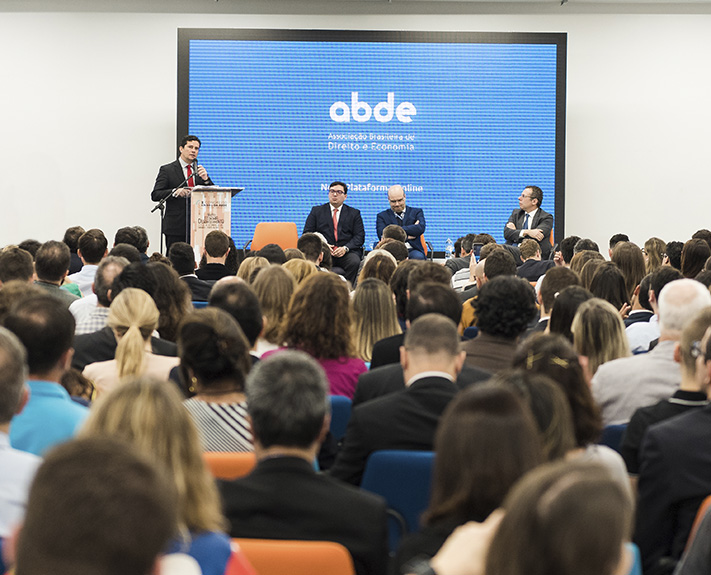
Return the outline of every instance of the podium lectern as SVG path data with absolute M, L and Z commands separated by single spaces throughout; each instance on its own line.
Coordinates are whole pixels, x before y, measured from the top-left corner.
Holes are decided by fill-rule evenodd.
M 194 250 L 196 261 L 200 261 L 202 255 L 200 252 L 207 234 L 212 231 L 217 230 L 223 231 L 227 236 L 231 235 L 231 198 L 245 188 L 230 188 L 214 186 L 200 186 L 192 188 L 191 195 L 187 199 L 190 203 L 190 218 L 187 222 L 186 237 L 190 238 L 190 243 Z

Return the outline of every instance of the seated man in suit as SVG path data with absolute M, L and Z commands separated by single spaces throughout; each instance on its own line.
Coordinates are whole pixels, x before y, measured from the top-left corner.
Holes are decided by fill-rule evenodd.
M 196 265 L 194 252 L 192 247 L 188 244 L 184 242 L 175 242 L 169 250 L 168 256 L 174 268 L 179 275 L 180 279 L 185 282 L 191 292 L 191 297 L 192 301 L 207 301 L 212 288 L 212 284 L 198 278 L 195 272 Z
M 391 208 L 378 213 L 376 223 L 376 228 L 378 239 L 382 239 L 383 231 L 386 226 L 394 224 L 401 226 L 407 235 L 407 245 L 410 259 L 424 260 L 425 256 L 421 240 L 426 224 L 423 212 L 420 208 L 407 207 L 404 189 L 399 185 L 393 185 L 388 190 L 388 200 Z
M 214 185 L 202 164 L 197 166 L 197 158 L 201 144 L 199 137 L 192 135 L 185 135 L 182 140 L 179 149 L 180 154 L 178 159 L 160 167 L 151 196 L 152 201 L 157 202 L 167 198 L 165 205 L 165 213 L 162 224 L 162 231 L 166 240 L 166 251 L 175 242 L 179 241 L 183 242 L 187 241 L 187 220 L 189 213 L 186 200 L 190 195 L 190 188 L 203 185 Z
M 547 259 L 550 253 L 551 247 L 549 238 L 554 225 L 553 216 L 540 208 L 544 194 L 538 186 L 527 186 L 518 198 L 520 208 L 513 211 L 504 229 L 504 236 L 508 245 L 519 244 L 528 237 L 535 239 L 540 244 L 542 259 Z
M 331 476 L 360 486 L 367 459 L 375 450 L 392 449 L 432 450 L 435 433 L 440 417 L 459 389 L 455 381 L 463 366 L 465 354 L 459 350 L 459 339 L 454 321 L 439 314 L 427 314 L 414 321 L 405 335 L 404 345 L 400 350 L 406 388 L 362 404 L 352 411 L 343 445 L 330 472 Z
M 229 532 L 232 537 L 334 541 L 345 546 L 352 555 L 357 575 L 385 575 L 387 564 L 386 507 L 382 499 L 314 472 L 313 462 L 330 425 L 327 379 L 323 371 L 314 360 L 302 352 L 285 351 L 256 364 L 246 383 L 248 410 L 251 419 L 257 465 L 250 475 L 234 481 L 220 483 L 224 512 L 230 524 Z
M 547 272 L 550 268 L 556 266 L 552 260 L 541 260 L 541 252 L 540 245 L 534 240 L 530 238 L 521 242 L 520 249 L 520 255 L 523 262 L 517 269 L 517 275 L 531 282 L 537 282 L 539 278 Z
M 347 197 L 347 187 L 345 183 L 337 181 L 329 185 L 329 202 L 312 208 L 306 220 L 302 233 L 317 232 L 322 234 L 330 246 L 333 263 L 333 271 L 342 275 L 354 285 L 362 255 L 365 233 L 360 211 L 345 204 Z

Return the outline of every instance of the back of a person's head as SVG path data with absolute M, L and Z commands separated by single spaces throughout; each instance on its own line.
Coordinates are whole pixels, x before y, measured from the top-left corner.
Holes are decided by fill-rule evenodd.
M 296 258 L 287 261 L 283 266 L 283 268 L 292 274 L 298 285 L 305 279 L 312 274 L 318 272 L 318 269 L 314 263 L 305 259 L 296 259 Z
M 405 333 L 403 345 L 408 352 L 420 355 L 441 355 L 453 358 L 459 354 L 459 338 L 456 325 L 450 318 L 438 313 L 428 313 L 415 319 Z
M 549 332 L 563 335 L 572 343 L 573 339 L 571 328 L 572 321 L 580 305 L 584 302 L 594 297 L 590 291 L 580 286 L 569 286 L 560 291 L 554 302 L 549 322 Z
M 35 285 L 19 280 L 13 280 L 4 284 L 0 290 L 0 325 L 4 325 L 4 321 L 6 317 L 15 306 L 21 301 L 38 296 L 47 295 L 46 291 Z
M 565 458 L 575 447 L 575 438 L 572 413 L 568 402 L 564 393 L 552 379 L 544 374 L 534 373 L 520 369 L 510 369 L 498 373 L 489 381 L 493 385 L 503 387 L 513 392 L 527 405 L 534 418 L 539 435 L 544 460 L 549 461 Z
M 353 327 L 356 351 L 357 356 L 366 361 L 371 361 L 373 345 L 380 340 L 402 332 L 398 322 L 394 299 L 388 286 L 381 280 L 374 278 L 370 278 L 359 282 L 352 299 L 353 317 L 354 323 Z
M 259 250 L 258 255 L 266 259 L 270 264 L 283 265 L 286 261 L 286 256 L 283 249 L 279 245 L 275 244 L 266 244 L 263 248 Z
M 524 240 L 519 247 L 521 260 L 525 261 L 536 256 L 541 251 L 540 244 L 536 240 L 528 238 Z
M 98 264 L 106 253 L 108 245 L 108 241 L 101 229 L 90 229 L 83 234 L 79 239 L 78 244 L 78 248 L 81 253 L 81 256 L 86 264 Z
M 639 284 L 645 275 L 646 271 L 644 256 L 641 249 L 633 243 L 628 241 L 620 241 L 615 246 L 612 253 L 612 260 L 618 267 L 624 276 L 628 297 L 630 302 L 636 288 Z
M 62 242 L 50 240 L 42 245 L 38 250 L 35 257 L 35 269 L 38 279 L 53 282 L 61 281 L 64 277 L 69 268 L 71 255 L 68 247 Z
M 62 357 L 71 347 L 75 328 L 75 320 L 71 313 L 53 297 L 48 295 L 43 295 L 22 300 L 14 307 L 5 319 L 4 326 L 17 336 L 27 350 L 27 358 L 29 373 L 33 375 L 40 375 L 45 374 L 55 368 Z
M 297 285 L 294 276 L 280 265 L 273 264 L 260 270 L 251 284 L 259 300 L 262 312 L 267 319 L 267 325 L 263 337 L 268 341 L 274 344 L 281 343 L 279 339 L 282 326 L 291 298 Z
M 684 244 L 681 255 L 681 269 L 682 275 L 686 278 L 693 278 L 703 269 L 706 262 L 711 255 L 711 249 L 705 240 L 697 239 L 690 239 Z
M 86 232 L 83 227 L 79 226 L 74 226 L 66 229 L 62 242 L 64 243 L 69 247 L 70 251 L 76 253 L 78 246 L 78 242 L 81 235 Z
M 632 528 L 633 508 L 631 499 L 619 481 L 614 480 L 607 468 L 599 464 L 579 462 L 557 462 L 537 468 L 525 476 L 510 492 L 504 503 L 506 513 L 491 542 L 486 561 L 486 575 L 549 575 L 553 574 L 598 575 L 612 575 L 618 572 L 624 550 L 623 543 L 628 540 Z
M 3 284 L 14 280 L 18 280 L 28 282 L 32 279 L 34 272 L 33 260 L 30 253 L 16 246 L 8 246 L 0 252 L 0 280 Z
M 251 347 L 255 344 L 263 328 L 263 318 L 258 298 L 251 286 L 235 277 L 228 277 L 220 280 L 215 284 L 209 295 L 209 305 L 223 310 L 230 314 L 239 324 Z
M 423 263 L 418 260 L 406 260 L 399 263 L 396 269 L 390 279 L 389 286 L 395 297 L 396 307 L 399 318 L 404 319 L 406 315 L 406 308 L 408 300 L 407 294 L 408 288 L 409 276 L 412 270 L 417 266 Z
M 694 316 L 702 309 L 711 305 L 711 295 L 706 287 L 694 280 L 685 278 L 671 282 L 664 287 L 658 297 L 660 332 L 668 337 L 678 339 L 683 329 Z
M 141 262 L 141 258 L 140 253 L 136 247 L 127 243 L 122 243 L 118 244 L 115 244 L 113 248 L 108 252 L 110 256 L 122 257 L 126 259 L 131 263 L 137 263 Z
M 409 255 L 408 249 L 405 243 L 396 240 L 392 240 L 379 247 L 384 251 L 390 253 L 395 259 L 398 263 L 402 262 L 408 259 Z
M 281 335 L 284 343 L 288 346 L 305 351 L 316 358 L 333 359 L 352 356 L 353 350 L 351 333 L 352 317 L 349 292 L 347 285 L 340 277 L 332 273 L 318 273 L 312 275 L 299 285 L 293 295 L 285 319 L 283 331 Z
M 116 353 L 117 368 L 119 377 L 140 374 L 144 363 L 144 353 L 145 343 L 158 326 L 159 322 L 159 311 L 152 297 L 143 290 L 136 288 L 125 288 L 112 300 L 109 310 L 107 325 L 112 328 L 119 338 Z
M 296 259 L 305 260 L 304 254 L 297 248 L 288 248 L 284 250 L 284 252 L 286 258 L 286 262 Z
M 449 286 L 451 283 L 451 273 L 442 265 L 434 262 L 426 261 L 420 263 L 411 270 L 408 279 L 408 288 L 411 292 L 416 288 L 418 284 L 425 282 L 435 282 Z
M 205 238 L 204 246 L 205 250 L 210 257 L 218 258 L 224 256 L 230 247 L 229 238 L 224 232 L 218 230 L 210 231 Z
M 22 396 L 23 388 L 27 375 L 26 351 L 18 338 L 10 330 L 0 326 L 0 425 L 9 423 L 19 408 Z
M 707 229 L 699 229 L 693 234 L 691 239 L 701 239 L 706 242 L 711 250 L 711 230 Z
M 576 446 L 583 447 L 598 441 L 602 428 L 601 412 L 592 395 L 577 354 L 569 340 L 562 335 L 539 333 L 527 338 L 518 348 L 512 360 L 512 366 L 534 374 L 538 373 L 549 377 L 565 394 L 572 412 Z
M 32 255 L 34 261 L 37 252 L 42 245 L 42 243 L 37 240 L 33 239 L 28 239 L 19 243 L 18 246 L 19 248 L 23 249 Z
M 524 332 L 528 324 L 534 317 L 536 312 L 535 293 L 529 282 L 516 276 L 504 275 L 488 281 L 482 286 L 474 303 L 477 320 L 477 325 L 483 333 L 508 339 L 515 339 Z
M 187 284 L 180 279 L 176 271 L 168 264 L 160 262 L 150 262 L 145 265 L 146 273 L 151 273 L 154 277 L 158 287 L 152 295 L 160 314 L 158 330 L 161 338 L 172 342 L 176 341 L 178 326 L 184 315 L 193 309 L 191 302 L 191 293 Z
M 463 522 L 472 520 L 481 521 L 501 505 L 509 490 L 517 480 L 544 460 L 537 428 L 529 408 L 512 392 L 500 386 L 482 385 L 469 387 L 457 395 L 444 412 L 437 430 L 434 447 L 436 455 L 430 504 L 423 520 L 430 525 L 444 519 L 457 519 Z
M 662 266 L 657 271 L 652 274 L 649 289 L 653 291 L 658 302 L 662 289 L 668 284 L 679 279 L 683 279 L 683 276 L 679 270 L 672 266 Z
M 593 278 L 600 267 L 602 265 L 605 263 L 605 259 L 590 259 L 585 263 L 580 271 L 581 284 L 584 288 L 589 289 L 592 283 Z
M 559 246 L 563 259 L 566 264 L 570 264 L 572 259 L 574 255 L 574 248 L 576 244 L 581 238 L 578 236 L 568 236 L 561 241 Z
M 497 248 L 487 255 L 485 261 L 484 270 L 487 280 L 491 280 L 497 277 L 510 276 L 516 275 L 516 264 L 513 256 L 505 248 Z
M 36 475 L 30 491 L 25 519 L 18 543 L 15 572 L 19 575 L 36 575 L 48 573 L 55 575 L 143 575 L 153 572 L 155 563 L 177 531 L 175 491 L 166 474 L 124 442 L 105 437 L 70 441 L 55 448 L 45 458 Z
M 592 294 L 597 298 L 603 299 L 608 302 L 617 310 L 630 302 L 630 296 L 628 292 L 623 273 L 614 262 L 607 261 L 600 264 L 594 274 L 589 287 Z
M 687 324 L 682 331 L 679 344 L 680 348 L 682 369 L 689 375 L 695 375 L 697 367 L 696 361 L 698 357 L 698 352 L 706 353 L 703 348 L 697 348 L 704 337 L 705 333 L 711 325 L 711 307 L 705 307 L 696 314 Z
M 639 285 L 639 292 L 637 298 L 639 305 L 643 308 L 648 311 L 653 311 L 649 298 L 649 290 L 651 289 L 652 279 L 653 274 L 649 273 L 643 278 Z
M 141 226 L 133 226 L 133 227 L 137 234 L 138 238 L 138 242 L 136 246 L 140 253 L 146 253 L 150 243 L 146 229 Z
M 461 321 L 462 309 L 462 305 L 456 292 L 448 285 L 432 282 L 425 282 L 419 284 L 415 289 L 411 291 L 409 299 L 406 306 L 406 316 L 409 321 L 413 322 L 422 315 L 432 313 L 440 314 L 450 319 L 457 324 Z
M 216 486 L 204 463 L 199 433 L 183 403 L 183 397 L 176 386 L 168 382 L 148 377 L 128 379 L 97 400 L 80 432 L 81 437 L 112 437 L 128 442 L 141 453 L 163 467 L 174 482 L 178 498 L 178 520 L 181 526 L 192 531 L 221 530 L 223 523 Z
M 328 396 L 329 386 L 324 371 L 317 362 L 304 353 L 295 351 L 283 351 L 258 363 L 248 376 L 246 387 L 248 407 L 255 443 L 264 450 L 274 446 L 301 448 L 307 448 L 320 438 L 325 418 L 330 409 Z
M 375 250 L 368 254 L 358 279 L 359 282 L 371 278 L 379 279 L 385 283 L 389 283 L 391 277 L 397 267 L 397 261 L 392 254 L 384 250 Z
M 126 226 L 118 229 L 114 237 L 114 246 L 121 244 L 127 244 L 136 248 L 140 252 L 141 239 L 138 231 L 132 226 Z
M 622 242 L 629 242 L 630 240 L 628 235 L 623 233 L 618 233 L 610 237 L 609 243 L 609 247 L 612 251 L 618 243 Z
M 592 240 L 588 238 L 579 239 L 576 243 L 574 247 L 574 255 L 582 251 L 588 251 L 586 250 L 598 252 L 600 251 L 597 243 Z
M 503 247 L 495 243 L 484 244 L 481 248 L 479 256 L 479 262 L 483 262 L 487 258 L 489 254 L 498 249 L 504 249 Z
M 576 253 L 573 257 L 570 262 L 570 269 L 579 274 L 580 275 L 585 264 L 589 261 L 593 259 L 597 259 L 604 262 L 604 258 L 599 252 L 591 250 L 585 250 Z
M 173 267 L 180 276 L 193 274 L 195 270 L 195 255 L 192 246 L 185 242 L 175 242 L 170 247 L 168 256 L 173 266 Z
M 111 287 L 112 292 L 111 296 L 114 300 L 122 290 L 128 288 L 136 288 L 141 289 L 153 297 L 158 287 L 155 275 L 144 265 L 138 262 L 132 262 L 123 269 L 115 278 Z
M 673 267 L 678 270 L 681 270 L 681 256 L 684 245 L 684 243 L 679 241 L 669 241 L 666 246 L 666 253 L 669 261 L 669 265 Z
M 260 256 L 251 256 L 246 258 L 241 262 L 236 275 L 241 279 L 250 284 L 251 284 L 255 276 L 255 272 L 260 269 L 270 265 L 268 260 Z
M 93 289 L 99 303 L 105 307 L 109 307 L 110 303 L 108 295 L 115 279 L 125 267 L 129 265 L 129 261 L 123 257 L 111 256 L 106 256 L 101 262 L 98 267 L 94 279 Z
M 647 274 L 653 273 L 663 265 L 664 257 L 666 253 L 666 243 L 661 239 L 657 237 L 651 237 L 644 243 L 644 253 L 647 259 L 646 266 Z
M 243 391 L 245 378 L 252 364 L 249 354 L 250 345 L 236 320 L 225 311 L 216 307 L 210 307 L 190 313 L 182 322 L 178 336 L 178 346 L 181 368 L 185 374 L 191 373 L 195 380 L 193 384 L 197 392 L 215 389 L 222 390 L 226 385 L 229 390 Z
M 540 294 L 543 306 L 549 314 L 552 309 L 557 295 L 565 288 L 572 285 L 580 286 L 580 279 L 578 275 L 568 268 L 560 266 L 552 268 L 546 272 L 541 283 Z
M 323 243 L 320 237 L 314 233 L 305 233 L 297 240 L 297 248 L 302 251 L 306 259 L 313 262 L 317 261 L 322 251 L 322 247 Z
M 629 345 L 622 319 L 618 311 L 608 302 L 596 297 L 581 304 L 573 319 L 571 327 L 575 349 L 578 354 L 588 358 L 588 368 L 591 374 L 595 374 L 600 365 L 617 358 L 630 356 Z
M 404 229 L 400 226 L 395 224 L 390 224 L 384 228 L 382 235 L 382 239 L 389 238 L 402 242 L 407 242 L 407 234 Z

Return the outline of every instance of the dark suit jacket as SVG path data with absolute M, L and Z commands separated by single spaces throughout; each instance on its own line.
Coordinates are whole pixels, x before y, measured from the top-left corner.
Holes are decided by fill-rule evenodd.
M 387 365 L 400 363 L 400 355 L 399 348 L 403 345 L 404 339 L 404 333 L 400 333 L 380 340 L 374 344 L 373 349 L 370 366 L 370 370 Z
M 186 223 L 189 216 L 189 210 L 186 206 L 189 199 L 171 196 L 174 189 L 182 184 L 185 179 L 184 173 L 179 159 L 160 167 L 151 196 L 152 201 L 157 202 L 168 196 L 166 203 L 162 229 L 164 234 L 186 237 Z M 195 185 L 214 185 L 210 178 L 206 181 L 195 174 Z
M 551 268 L 555 266 L 554 260 L 539 260 L 530 259 L 523 262 L 517 269 L 517 275 L 522 278 L 530 282 L 535 282 Z
M 416 381 L 407 388 L 364 403 L 355 408 L 351 415 L 342 447 L 330 472 L 332 476 L 356 485 L 360 485 L 367 458 L 373 451 L 387 449 L 433 450 L 434 435 L 441 415 L 448 404 L 459 390 L 458 386 L 447 379 L 438 377 L 429 377 Z
M 640 548 L 644 572 L 648 573 L 664 557 L 680 558 L 700 503 L 711 491 L 711 405 L 703 408 L 694 410 L 651 426 L 643 439 L 640 460 L 636 522 L 634 541 Z
M 94 333 L 75 336 L 73 346 L 75 352 L 73 356 L 71 366 L 81 372 L 87 364 L 114 359 L 117 345 L 112 329 L 108 326 Z M 157 338 L 151 337 L 153 354 L 176 357 L 177 355 L 177 347 L 175 343 Z
M 220 482 L 224 513 L 231 525 L 229 532 L 231 537 L 333 541 L 344 545 L 352 555 L 358 575 L 385 575 L 387 564 L 386 504 L 380 497 L 341 483 L 321 474 L 316 474 L 312 466 L 303 459 L 292 457 L 277 457 L 261 461 L 250 475 L 232 482 Z
M 181 280 L 185 282 L 191 291 L 191 297 L 192 301 L 208 301 L 209 294 L 212 288 L 212 284 L 195 277 L 185 276 L 181 276 Z
M 226 276 L 233 275 L 224 264 L 216 263 L 207 263 L 201 268 L 196 269 L 196 274 L 198 278 L 204 281 L 214 282 Z
M 382 234 L 385 227 L 389 225 L 396 225 L 401 226 L 408 236 L 413 236 L 413 239 L 407 239 L 413 249 L 424 253 L 421 241 L 421 237 L 425 230 L 426 224 L 422 209 L 407 206 L 405 212 L 403 220 L 399 219 L 394 212 L 390 209 L 381 212 L 377 214 L 376 223 L 376 228 L 378 239 L 382 239 Z M 415 224 L 418 220 L 419 224 Z
M 362 373 L 359 377 L 358 382 L 352 402 L 352 407 L 370 400 L 405 389 L 404 374 L 400 363 L 387 365 Z M 472 384 L 485 381 L 491 378 L 491 373 L 483 370 L 464 365 L 462 370 L 458 376 L 456 382 L 458 388 L 462 389 Z
M 331 245 L 348 247 L 349 251 L 355 251 L 362 253 L 363 244 L 365 240 L 365 233 L 360 211 L 345 204 L 342 205 L 338 221 L 338 241 L 334 240 L 333 223 L 330 204 L 326 203 L 312 208 L 306 220 L 302 233 L 319 232 L 325 237 L 327 242 Z
M 543 239 L 539 243 L 541 246 L 542 259 L 547 259 L 551 251 L 550 236 L 554 223 L 553 216 L 539 208 L 533 219 L 531 226 L 532 229 L 541 229 L 544 235 Z M 513 223 L 516 227 L 515 231 L 504 226 L 504 236 L 508 245 L 521 243 L 522 239 L 527 239 L 527 237 L 521 238 L 520 233 L 522 230 L 525 217 L 525 212 L 521 209 L 515 209 L 512 213 L 507 223 Z

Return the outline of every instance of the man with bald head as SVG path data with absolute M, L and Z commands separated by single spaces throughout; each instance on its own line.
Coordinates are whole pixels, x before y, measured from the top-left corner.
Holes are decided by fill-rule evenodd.
M 422 209 L 406 206 L 406 198 L 404 188 L 399 185 L 393 185 L 388 190 L 388 200 L 391 207 L 377 214 L 376 227 L 378 239 L 382 239 L 383 230 L 389 225 L 394 224 L 403 228 L 407 235 L 407 245 L 410 259 L 425 260 L 425 255 L 422 240 L 422 236 L 425 230 L 426 224 Z

